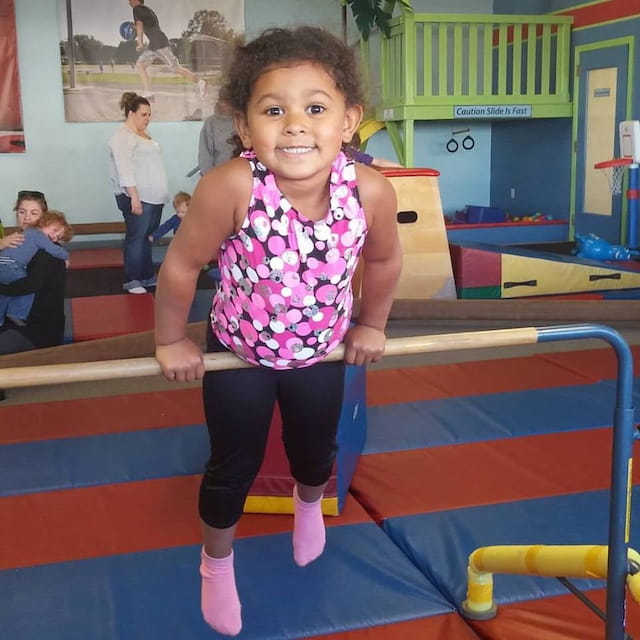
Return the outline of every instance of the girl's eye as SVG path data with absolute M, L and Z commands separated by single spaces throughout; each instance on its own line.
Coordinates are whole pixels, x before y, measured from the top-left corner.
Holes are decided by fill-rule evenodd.
M 278 116 L 283 114 L 283 109 L 280 107 L 270 107 L 266 110 L 266 114 L 270 116 Z
M 325 111 L 325 107 L 321 105 L 312 105 L 308 107 L 309 112 L 312 114 L 319 114 L 324 112 Z

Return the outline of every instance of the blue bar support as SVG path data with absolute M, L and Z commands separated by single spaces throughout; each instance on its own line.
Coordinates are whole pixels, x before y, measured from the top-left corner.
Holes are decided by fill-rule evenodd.
M 630 347 L 618 332 L 608 327 L 600 325 L 570 325 L 538 328 L 538 343 L 577 339 L 602 339 L 614 349 L 617 359 L 616 402 L 613 419 L 613 434 L 611 484 L 611 495 L 609 515 L 609 550 L 608 559 L 605 640 L 624 640 L 626 636 L 625 629 L 625 588 L 628 569 L 628 552 L 629 548 L 631 501 L 631 468 L 635 433 L 633 399 L 633 359 Z

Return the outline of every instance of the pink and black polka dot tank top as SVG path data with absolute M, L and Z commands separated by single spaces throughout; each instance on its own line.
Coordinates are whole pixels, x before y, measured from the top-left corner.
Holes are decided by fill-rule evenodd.
M 253 364 L 278 369 L 288 369 L 309 366 L 320 361 L 340 343 L 349 327 L 353 301 L 351 281 L 367 232 L 365 215 L 359 200 L 354 163 L 341 152 L 332 166 L 330 181 L 330 209 L 321 221 L 309 220 L 295 210 L 278 189 L 274 175 L 249 150 L 242 153 L 252 167 L 253 189 L 248 212 L 240 231 L 226 240 L 221 247 L 218 259 L 221 275 L 221 285 L 213 300 L 211 315 L 212 331 L 222 343 L 243 359 Z

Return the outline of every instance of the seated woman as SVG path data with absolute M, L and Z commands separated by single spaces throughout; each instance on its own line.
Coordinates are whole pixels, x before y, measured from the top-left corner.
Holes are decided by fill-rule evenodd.
M 63 343 L 65 322 L 64 303 L 66 267 L 65 262 L 52 256 L 43 250 L 39 250 L 29 263 L 26 277 L 7 284 L 0 284 L 0 295 L 16 296 L 34 294 L 33 304 L 24 326 L 17 326 L 7 319 L 0 329 L 0 355 L 59 345 Z M 18 226 L 24 229 L 33 226 L 48 208 L 44 195 L 37 191 L 19 191 L 15 209 Z M 19 245 L 22 241 L 22 233 L 17 232 L 8 235 L 0 240 L 0 248 Z

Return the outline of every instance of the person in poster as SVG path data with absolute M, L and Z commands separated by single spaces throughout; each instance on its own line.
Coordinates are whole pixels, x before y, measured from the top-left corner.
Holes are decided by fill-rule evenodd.
M 136 62 L 136 68 L 142 81 L 143 87 L 142 95 L 148 99 L 153 100 L 147 68 L 151 64 L 156 60 L 168 66 L 170 70 L 189 80 L 196 85 L 200 97 L 205 98 L 207 90 L 207 84 L 205 79 L 200 79 L 188 69 L 181 66 L 170 46 L 169 40 L 160 27 L 158 17 L 152 9 L 144 4 L 144 0 L 128 0 L 129 4 L 133 10 L 133 22 L 135 27 L 137 44 L 135 50 L 141 53 Z M 148 41 L 148 47 L 144 42 L 145 35 Z
M 226 57 L 244 31 L 244 0 L 143 0 L 117 0 L 113 3 L 102 0 L 57 0 L 63 89 L 66 122 L 120 121 L 122 116 L 117 99 L 124 91 L 134 91 L 139 94 L 153 94 L 154 121 L 183 121 L 204 120 L 213 113 Z

